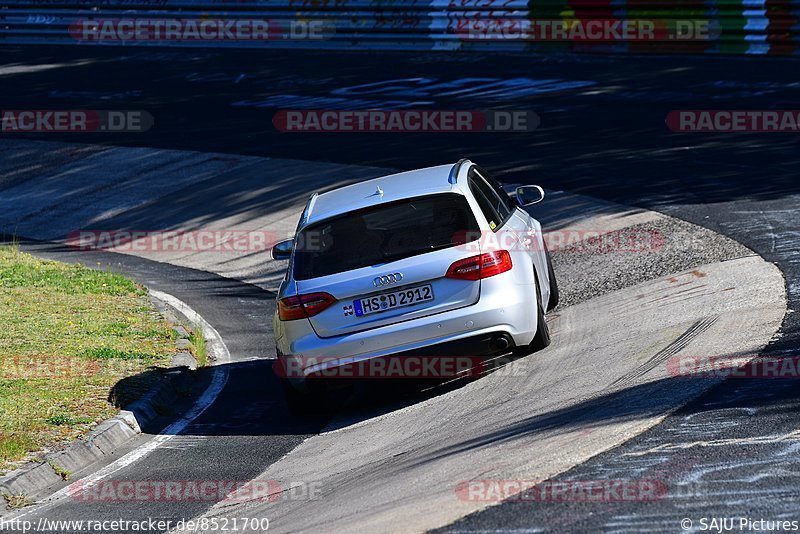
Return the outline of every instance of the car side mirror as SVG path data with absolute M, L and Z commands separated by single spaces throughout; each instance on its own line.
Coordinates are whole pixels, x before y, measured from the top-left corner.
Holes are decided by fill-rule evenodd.
M 545 193 L 543 188 L 537 185 L 526 185 L 517 187 L 515 192 L 518 203 L 524 207 L 539 203 L 545 199 Z
M 294 239 L 290 239 L 279 242 L 273 246 L 272 251 L 272 258 L 279 261 L 282 260 L 286 260 L 290 259 L 293 250 L 294 244 Z

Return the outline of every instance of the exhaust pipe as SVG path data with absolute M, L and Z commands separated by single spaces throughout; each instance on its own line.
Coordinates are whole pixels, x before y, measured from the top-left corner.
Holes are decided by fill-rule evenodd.
M 507 350 L 510 346 L 509 340 L 505 336 L 501 336 L 494 339 L 493 346 L 496 350 L 501 351 Z

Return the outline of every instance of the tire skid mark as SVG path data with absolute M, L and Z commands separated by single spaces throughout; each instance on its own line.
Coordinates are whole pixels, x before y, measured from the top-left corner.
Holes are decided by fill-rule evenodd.
M 682 334 L 666 347 L 657 353 L 649 360 L 613 382 L 610 387 L 630 385 L 634 381 L 640 378 L 657 367 L 664 364 L 670 358 L 676 355 L 688 346 L 691 341 L 701 334 L 706 331 L 718 320 L 719 316 L 714 316 L 702 319 L 694 323 Z
M 659 303 L 667 303 L 697 298 L 710 294 L 715 290 L 709 291 L 707 284 L 702 284 L 687 289 L 676 291 L 672 288 L 668 289 L 668 293 L 660 296 L 656 296 L 658 291 L 654 292 L 650 299 L 646 300 L 640 300 L 646 296 L 641 294 L 635 303 L 621 303 L 610 308 L 611 312 L 624 312 L 635 305 L 638 306 Z

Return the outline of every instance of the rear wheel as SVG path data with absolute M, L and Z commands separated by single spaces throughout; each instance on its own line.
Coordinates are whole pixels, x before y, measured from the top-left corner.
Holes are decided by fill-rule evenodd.
M 543 349 L 550 345 L 551 340 L 548 326 L 545 319 L 545 314 L 541 300 L 540 293 L 537 286 L 537 331 L 533 339 L 530 344 L 530 348 L 532 352 L 538 351 Z
M 550 289 L 550 294 L 548 303 L 546 309 L 548 312 L 556 308 L 559 302 L 559 291 L 553 267 L 551 256 L 545 245 L 545 251 L 548 274 Z
M 548 326 L 545 319 L 545 314 L 540 294 L 538 278 L 534 270 L 534 279 L 535 281 L 534 290 L 536 294 L 537 320 L 537 331 L 532 341 L 527 345 L 515 348 L 514 353 L 518 355 L 526 355 L 543 349 L 550 345 L 551 340 Z
M 289 370 L 291 366 L 280 354 L 276 346 L 276 353 L 278 357 L 273 367 L 274 372 L 280 383 L 284 399 L 290 413 L 297 415 L 305 415 L 319 412 L 321 407 L 324 406 L 324 384 L 318 383 L 311 383 L 307 381 L 299 387 L 293 385 L 289 378 Z
M 286 404 L 290 413 L 297 415 L 305 415 L 314 413 L 315 409 L 315 405 L 313 397 L 310 392 L 304 392 L 299 390 L 286 379 L 281 379 L 281 384 Z

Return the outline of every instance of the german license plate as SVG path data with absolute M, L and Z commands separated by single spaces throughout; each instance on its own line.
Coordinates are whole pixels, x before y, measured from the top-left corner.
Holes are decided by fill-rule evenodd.
M 431 284 L 411 288 L 401 289 L 392 292 L 370 297 L 353 300 L 355 315 L 359 317 L 376 313 L 383 312 L 424 302 L 434 300 Z

